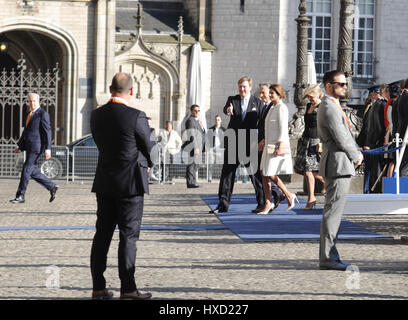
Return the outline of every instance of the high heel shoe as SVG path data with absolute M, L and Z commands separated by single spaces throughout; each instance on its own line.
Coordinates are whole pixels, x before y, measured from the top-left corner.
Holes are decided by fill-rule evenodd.
M 291 194 L 291 201 L 290 205 L 288 200 L 288 207 L 286 211 L 290 211 L 295 205 L 295 200 L 298 204 L 299 202 L 299 201 L 296 195 L 295 194 Z
M 305 207 L 304 210 L 312 210 L 316 205 L 316 199 L 315 201 L 309 202 L 308 201 Z
M 274 204 L 272 201 L 269 206 L 265 206 L 261 211 L 257 212 L 257 214 L 267 214 L 272 210 L 274 209 Z

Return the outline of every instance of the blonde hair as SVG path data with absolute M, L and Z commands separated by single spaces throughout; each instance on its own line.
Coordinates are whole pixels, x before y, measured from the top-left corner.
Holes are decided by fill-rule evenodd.
M 245 76 L 243 77 L 241 77 L 238 81 L 238 85 L 239 85 L 244 82 L 247 81 L 248 81 L 249 86 L 252 87 L 252 78 Z
M 321 99 L 323 98 L 324 94 L 319 84 L 311 84 L 313 85 L 309 85 L 305 90 L 303 94 L 302 99 L 304 99 L 308 96 L 311 96 L 316 98 Z

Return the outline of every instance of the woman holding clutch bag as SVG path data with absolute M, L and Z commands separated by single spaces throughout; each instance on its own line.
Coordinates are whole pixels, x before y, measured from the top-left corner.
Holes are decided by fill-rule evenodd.
M 325 183 L 323 177 L 318 174 L 319 168 L 321 150 L 318 149 L 321 145 L 317 133 L 317 110 L 321 101 L 321 99 L 324 95 L 318 84 L 315 84 L 308 87 L 303 94 L 303 99 L 307 98 L 311 102 L 306 105 L 306 111 L 304 116 L 305 126 L 302 136 L 298 141 L 296 158 L 294 167 L 294 171 L 299 174 L 304 175 L 306 180 L 308 195 L 307 203 L 304 209 L 307 210 L 311 210 L 316 204 L 316 198 L 314 193 L 315 179 L 319 180 L 322 184 L 324 189 Z M 323 189 L 321 193 L 325 193 Z
M 294 207 L 294 201 L 298 199 L 295 194 L 290 193 L 278 175 L 293 173 L 293 167 L 289 142 L 288 123 L 288 108 L 281 99 L 285 99 L 285 92 L 282 86 L 278 84 L 272 84 L 269 89 L 269 93 L 272 105 L 265 119 L 265 142 L 261 160 L 260 168 L 265 196 L 265 206 L 259 214 L 267 214 L 274 209 L 274 203 L 270 201 L 271 195 L 271 180 L 281 189 L 288 201 L 288 211 Z

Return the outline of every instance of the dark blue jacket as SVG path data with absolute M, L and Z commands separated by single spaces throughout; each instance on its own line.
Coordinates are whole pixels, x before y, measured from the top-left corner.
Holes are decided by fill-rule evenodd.
M 20 150 L 23 151 L 41 153 L 48 149 L 51 150 L 52 136 L 50 121 L 50 116 L 45 110 L 40 107 L 33 113 L 29 122 L 27 126 L 24 130 L 17 144 Z

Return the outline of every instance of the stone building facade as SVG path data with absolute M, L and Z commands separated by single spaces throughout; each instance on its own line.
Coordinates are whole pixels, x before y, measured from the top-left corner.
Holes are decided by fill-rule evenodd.
M 287 102 L 292 113 L 296 111 L 293 101 L 296 66 L 297 17 L 299 1 L 289 0 L 152 0 L 148 1 L 126 0 L 0 0 L 0 43 L 7 43 L 7 50 L 0 53 L 0 70 L 16 70 L 23 55 L 27 70 L 53 70 L 58 62 L 59 80 L 56 94 L 58 105 L 54 111 L 55 143 L 64 144 L 89 133 L 89 117 L 92 110 L 106 102 L 109 97 L 109 82 L 116 71 L 131 72 L 135 81 L 136 94 L 131 105 L 141 109 L 152 118 L 154 128 L 159 129 L 168 120 L 173 120 L 176 128 L 181 129 L 192 99 L 191 74 L 193 48 L 199 44 L 201 48 L 201 107 L 208 127 L 212 125 L 214 116 L 221 113 L 224 123 L 228 120 L 222 113 L 227 96 L 237 94 L 237 80 L 244 75 L 252 76 L 254 85 L 253 93 L 257 92 L 258 84 L 266 82 L 277 82 L 283 85 L 287 93 Z M 408 17 L 408 10 L 404 0 L 392 1 L 392 5 L 385 1 L 373 0 L 355 0 L 355 22 L 353 64 L 353 93 L 349 103 L 354 106 L 361 105 L 367 92 L 366 88 L 375 83 L 388 83 L 408 77 L 408 62 L 405 58 L 408 43 L 402 40 L 405 21 Z M 309 38 L 309 49 L 314 56 L 319 81 L 325 70 L 336 68 L 338 43 L 340 0 L 307 0 L 307 13 L 310 19 Z M 15 126 L 21 126 L 24 117 L 13 114 L 13 109 L 26 107 L 5 98 L 11 95 L 10 90 L 2 89 L 1 109 L 2 137 L 11 135 L 7 130 L 14 132 L 8 122 L 16 122 Z

